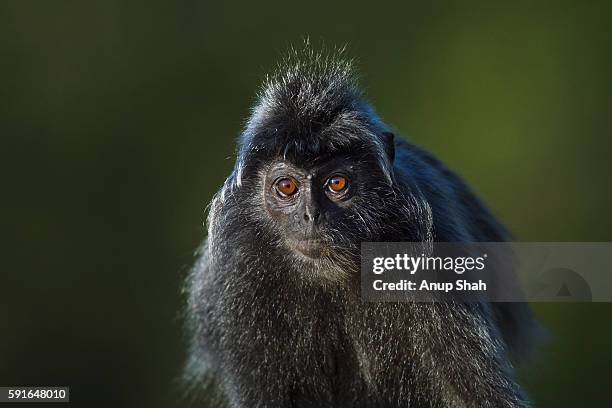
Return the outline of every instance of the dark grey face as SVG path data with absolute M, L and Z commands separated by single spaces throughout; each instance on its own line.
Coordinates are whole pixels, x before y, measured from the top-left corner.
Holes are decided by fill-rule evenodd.
M 286 161 L 277 161 L 270 166 L 265 177 L 264 195 L 266 208 L 281 235 L 291 249 L 309 258 L 318 258 L 323 256 L 331 243 L 332 235 L 330 229 L 341 222 L 348 212 L 358 191 L 359 176 L 353 171 L 354 166 L 348 160 L 340 158 L 321 163 L 316 163 L 303 168 Z

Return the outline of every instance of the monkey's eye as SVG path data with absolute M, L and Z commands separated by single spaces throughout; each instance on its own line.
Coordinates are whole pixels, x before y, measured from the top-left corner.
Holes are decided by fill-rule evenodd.
M 285 177 L 287 178 L 282 178 L 277 181 L 275 185 L 275 189 L 281 197 L 289 197 L 295 194 L 298 190 L 297 182 L 293 178 Z
M 327 183 L 327 187 L 331 193 L 340 193 L 344 191 L 348 186 L 348 181 L 346 177 L 338 175 L 335 175 L 330 178 Z

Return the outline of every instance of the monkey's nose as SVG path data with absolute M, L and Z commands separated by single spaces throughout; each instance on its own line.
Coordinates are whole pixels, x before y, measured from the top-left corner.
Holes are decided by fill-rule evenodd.
M 311 222 L 316 223 L 319 221 L 320 217 L 320 211 L 317 209 L 306 209 L 304 213 L 304 220 L 307 222 Z

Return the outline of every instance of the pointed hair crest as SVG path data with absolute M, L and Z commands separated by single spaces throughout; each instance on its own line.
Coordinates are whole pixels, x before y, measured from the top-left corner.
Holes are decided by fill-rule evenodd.
M 263 157 L 289 157 L 307 162 L 315 159 L 325 153 L 370 151 L 384 158 L 385 146 L 379 135 L 387 129 L 371 107 L 365 100 L 358 84 L 351 60 L 344 58 L 342 49 L 330 54 L 314 51 L 308 46 L 302 51 L 292 50 L 280 64 L 275 73 L 267 78 L 259 93 L 257 102 L 240 140 L 239 152 L 236 170 L 236 184 L 240 185 L 247 162 Z M 381 163 L 385 173 L 391 174 L 390 163 Z

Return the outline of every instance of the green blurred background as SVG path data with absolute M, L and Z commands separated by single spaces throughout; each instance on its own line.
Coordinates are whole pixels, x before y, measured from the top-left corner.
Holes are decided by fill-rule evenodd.
M 181 282 L 204 232 L 205 206 L 233 167 L 235 141 L 260 83 L 290 44 L 299 45 L 306 34 L 314 44 L 349 45 L 349 55 L 356 57 L 366 92 L 384 119 L 415 141 L 434 152 L 468 180 L 521 241 L 612 241 L 612 140 L 609 121 L 612 111 L 612 36 L 610 3 L 530 3 L 388 3 L 368 1 L 173 2 L 98 1 L 3 1 L 0 5 L 0 156 L 1 160 L 0 221 L 3 236 L 0 289 L 0 385 L 71 385 L 73 405 L 92 407 L 184 407 L 177 380 L 185 353 L 181 327 Z M 521 372 L 522 380 L 538 407 L 611 406 L 612 402 L 612 304 L 549 304 L 534 306 L 553 339 Z

